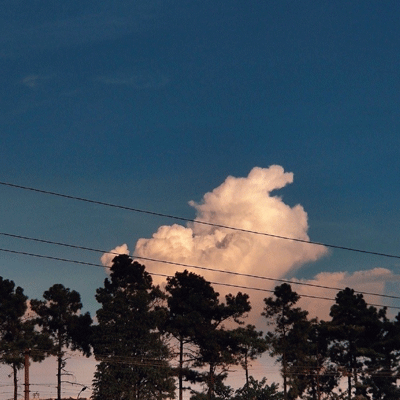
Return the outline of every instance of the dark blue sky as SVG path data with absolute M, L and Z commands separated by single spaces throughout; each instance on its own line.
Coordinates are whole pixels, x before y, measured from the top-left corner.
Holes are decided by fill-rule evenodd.
M 400 3 L 396 1 L 184 1 L 164 0 L 108 1 L 4 0 L 0 2 L 0 96 L 1 181 L 190 218 L 196 217 L 189 200 L 201 201 L 203 195 L 220 185 L 228 176 L 245 177 L 254 166 L 265 168 L 276 163 L 294 174 L 294 183 L 277 192 L 290 207 L 300 203 L 308 214 L 311 240 L 399 255 L 400 98 Z M 68 201 L 1 186 L 0 195 L 1 231 L 108 250 L 126 242 L 133 251 L 136 239 L 150 237 L 160 225 L 174 221 Z M 95 312 L 94 292 L 105 277 L 103 270 L 62 264 L 4 253 L 0 254 L 0 274 L 22 286 L 30 297 L 39 297 L 51 284 L 60 282 L 81 292 L 89 311 Z M 398 274 L 399 260 L 368 256 L 335 250 L 330 256 L 304 266 L 293 275 L 310 279 L 319 272 L 356 271 L 384 267 Z M 98 262 L 99 254 L 86 254 L 0 237 L 2 248 Z
M 192 217 L 193 213 L 186 203 L 191 199 L 199 201 L 204 193 L 218 186 L 228 175 L 246 176 L 253 166 L 267 167 L 275 163 L 294 173 L 295 183 L 283 191 L 285 201 L 292 205 L 299 203 L 308 211 L 312 239 L 397 254 L 399 175 L 399 56 L 400 29 L 398 22 L 399 2 L 356 1 L 352 2 L 308 1 L 251 2 L 235 1 L 145 1 L 132 2 L 32 1 L 2 1 L 0 47 L 0 79 L 2 90 L 0 108 L 2 145 L 0 162 L 3 181 L 21 184 L 174 214 Z M 32 225 L 25 223 L 25 213 L 35 198 L 3 188 L 4 200 L 18 196 L 21 209 L 16 203 L 6 215 L 4 230 L 45 233 L 35 226 L 37 216 L 31 211 Z M 39 212 L 47 215 L 49 221 L 59 218 L 57 212 L 39 206 Z M 60 236 L 77 229 L 68 217 L 71 224 Z
M 246 177 L 254 166 L 266 168 L 276 163 L 294 174 L 294 183 L 276 192 L 290 208 L 301 203 L 308 215 L 310 240 L 399 255 L 400 99 L 400 5 L 398 1 L 205 1 L 143 0 L 114 2 L 37 0 L 32 1 L 2 0 L 0 20 L 0 161 L 1 181 L 188 218 L 197 216 L 188 201 L 201 202 L 203 195 L 222 184 L 228 176 Z M 56 198 L 0 185 L 0 232 L 108 250 L 126 242 L 132 252 L 138 238 L 150 238 L 160 225 L 170 225 L 175 221 Z M 93 295 L 105 278 L 104 269 L 29 257 L 0 251 L 0 274 L 22 286 L 29 297 L 38 298 L 55 282 L 80 291 L 85 309 L 94 315 L 97 305 Z M 331 249 L 328 256 L 281 274 L 288 278 L 315 279 L 316 273 L 327 273 L 328 278 L 319 278 L 320 283 L 355 284 L 364 280 L 374 291 L 375 268 L 390 269 L 389 278 L 376 278 L 376 290 L 397 295 L 399 260 Z M 0 248 L 98 263 L 101 255 L 0 236 Z M 345 276 L 335 281 L 333 273 L 344 272 Z
M 302 204 L 309 215 L 311 239 L 398 254 L 399 140 L 399 53 L 400 30 L 398 19 L 400 7 L 397 1 L 317 1 L 244 2 L 240 1 L 171 1 L 102 2 L 2 1 L 0 48 L 0 78 L 2 93 L 0 101 L 1 159 L 2 181 L 26 185 L 188 217 L 194 216 L 187 202 L 192 199 L 199 201 L 203 194 L 221 184 L 228 175 L 246 176 L 253 166 L 267 167 L 275 163 L 294 173 L 295 183 L 281 192 L 289 205 Z M 101 248 L 151 234 L 160 221 L 139 219 L 139 229 L 131 229 L 131 238 L 125 238 L 127 227 L 114 227 L 114 232 L 101 232 L 88 215 L 84 228 L 70 216 L 59 216 L 66 204 L 2 188 L 4 231 L 61 239 L 97 241 L 92 232 L 99 233 Z M 64 229 L 50 230 L 51 223 L 66 218 Z M 357 258 L 359 264 L 386 261 Z

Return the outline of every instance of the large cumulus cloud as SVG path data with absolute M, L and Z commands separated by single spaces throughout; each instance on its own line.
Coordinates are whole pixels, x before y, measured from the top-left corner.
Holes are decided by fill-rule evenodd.
M 170 276 L 186 267 L 168 263 L 170 262 L 201 267 L 205 269 L 188 269 L 201 275 L 214 284 L 215 288 L 222 294 L 239 290 L 250 293 L 254 318 L 260 315 L 263 305 L 263 298 L 273 295 L 267 290 L 272 290 L 279 282 L 272 279 L 283 279 L 292 274 L 303 264 L 317 260 L 327 254 L 327 247 L 309 243 L 307 213 L 301 205 L 290 206 L 275 192 L 293 182 L 293 174 L 285 171 L 281 166 L 274 165 L 268 168 L 254 167 L 246 177 L 236 177 L 230 176 L 219 186 L 204 195 L 200 204 L 193 201 L 189 203 L 196 211 L 195 222 L 188 223 L 184 226 L 176 224 L 160 226 L 151 238 L 142 238 L 137 241 L 134 254 L 150 273 Z M 377 268 L 371 271 L 320 273 L 310 280 L 292 279 L 292 288 L 301 295 L 312 295 L 317 299 L 302 297 L 300 306 L 310 311 L 310 315 L 329 319 L 329 309 L 333 301 L 321 300 L 322 297 L 334 298 L 338 290 L 329 290 L 328 286 L 339 289 L 348 286 L 360 291 L 384 293 L 386 282 L 400 278 L 385 269 Z M 129 254 L 128 246 L 125 244 L 102 256 L 103 265 L 110 266 L 115 254 Z M 273 278 L 265 280 L 237 275 L 228 275 L 217 270 Z M 254 287 L 266 290 L 267 292 L 226 287 L 218 284 Z M 367 301 L 373 303 L 382 303 L 379 298 L 366 296 Z M 297 239 L 302 241 L 293 241 L 275 237 L 271 235 Z M 268 235 L 256 234 L 248 231 L 263 233 Z M 155 280 L 159 283 L 161 279 L 155 276 Z M 239 228 L 234 230 L 225 227 Z M 157 262 L 148 259 L 164 261 Z
M 221 226 L 227 226 L 257 232 L 309 241 L 308 231 L 307 213 L 301 205 L 292 206 L 286 205 L 282 197 L 272 193 L 293 182 L 293 174 L 285 171 L 281 166 L 274 165 L 268 168 L 254 167 L 247 177 L 236 177 L 230 176 L 218 187 L 204 195 L 200 203 L 190 202 L 196 211 L 195 221 L 184 226 L 176 224 L 161 227 L 149 238 L 142 238 L 137 241 L 134 254 L 139 257 L 150 258 L 194 265 L 210 268 L 250 274 L 257 274 L 277 278 L 283 277 L 305 263 L 316 260 L 327 253 L 327 249 L 322 246 L 288 240 L 236 230 L 227 229 Z M 204 273 L 199 272 L 211 281 L 228 282 L 238 284 L 254 284 L 250 280 L 213 272 Z M 177 266 L 146 261 L 146 266 L 153 272 L 165 274 L 174 274 Z M 271 282 L 268 286 L 273 287 L 275 283 Z

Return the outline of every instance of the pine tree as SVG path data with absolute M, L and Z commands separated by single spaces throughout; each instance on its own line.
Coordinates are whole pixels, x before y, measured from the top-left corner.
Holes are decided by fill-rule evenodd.
M 55 284 L 48 290 L 44 292 L 43 296 L 44 300 L 31 300 L 31 309 L 38 315 L 37 323 L 41 328 L 43 333 L 47 334 L 52 341 L 52 354 L 56 356 L 57 360 L 57 399 L 61 400 L 62 376 L 66 363 L 65 354 L 67 348 L 80 351 L 88 357 L 91 353 L 90 344 L 91 328 L 92 320 L 89 313 L 83 314 L 79 313 L 82 307 L 79 293 L 73 290 L 66 288 L 61 284 Z
M 332 393 L 333 389 L 337 387 L 339 376 L 335 365 L 330 362 L 329 355 L 329 331 L 327 327 L 327 322 L 315 320 L 310 320 L 309 330 L 307 331 L 308 343 L 305 347 L 305 351 L 302 356 L 302 361 L 303 366 L 300 370 L 303 374 L 296 374 L 296 381 L 302 381 L 304 392 L 301 398 L 315 400 L 319 400 L 323 396 L 327 397 Z
M 198 361 L 200 356 L 198 346 L 196 346 L 196 333 L 201 325 L 205 322 L 209 313 L 218 303 L 218 295 L 214 290 L 209 282 L 199 275 L 185 271 L 183 272 L 177 272 L 174 277 L 167 278 L 167 283 L 166 290 L 168 294 L 168 316 L 164 327 L 178 342 L 179 350 L 178 348 L 179 365 L 177 373 L 178 379 L 179 400 L 182 400 L 183 394 L 183 378 L 195 382 L 200 376 L 193 370 L 193 366 Z
M 368 358 L 364 360 L 365 367 L 365 373 L 361 378 L 364 384 L 367 388 L 366 393 L 370 394 L 374 400 L 398 400 L 400 397 L 400 389 L 396 386 L 397 381 L 400 355 L 400 314 L 398 314 L 395 321 L 390 321 L 386 314 L 388 309 L 384 308 L 378 311 L 377 318 L 374 323 L 374 326 L 368 326 L 365 339 L 367 343 L 363 346 L 369 349 L 367 354 Z
M 226 377 L 229 366 L 237 364 L 238 360 L 237 356 L 240 352 L 240 342 L 235 334 L 234 329 L 229 329 L 223 324 L 228 323 L 242 324 L 242 318 L 251 308 L 247 295 L 240 292 L 235 296 L 231 294 L 225 295 L 225 303 L 216 303 L 213 307 L 209 309 L 201 323 L 196 330 L 196 336 L 195 341 L 199 349 L 200 356 L 198 366 L 208 366 L 208 373 L 204 376 L 208 391 L 207 396 L 209 400 L 213 399 L 218 388 L 221 393 L 227 392 L 228 388 L 223 385 L 223 382 Z M 221 370 L 217 376 L 217 369 Z
M 377 340 L 379 332 L 377 310 L 373 307 L 368 307 L 364 299 L 362 294 L 356 294 L 354 290 L 349 288 L 345 288 L 336 295 L 336 302 L 331 308 L 330 312 L 331 320 L 328 325 L 330 332 L 331 339 L 330 348 L 330 358 L 342 372 L 343 376 L 347 377 L 347 395 L 350 400 L 355 387 L 355 394 L 365 395 L 365 388 L 363 388 L 359 379 L 360 373 L 362 369 L 364 360 L 372 355 L 373 349 L 369 346 L 372 341 Z
M 250 362 L 267 351 L 267 342 L 263 336 L 263 331 L 256 331 L 255 325 L 248 325 L 245 327 L 239 327 L 234 330 L 233 333 L 235 337 L 238 342 L 238 346 L 239 350 L 237 356 L 239 362 L 245 372 L 246 385 L 249 386 L 249 368 Z
M 250 305 L 246 294 L 238 293 L 235 297 L 231 294 L 227 295 L 225 304 L 220 302 L 219 295 L 207 280 L 198 275 L 186 271 L 176 273 L 174 277 L 168 279 L 166 289 L 169 294 L 168 300 L 169 312 L 165 327 L 179 342 L 179 366 L 178 371 L 179 393 L 179 399 L 182 399 L 183 377 L 192 382 L 200 382 L 207 387 L 207 395 L 193 391 L 193 398 L 199 399 L 205 396 L 210 399 L 215 397 L 216 392 L 222 398 L 230 395 L 231 391 L 223 382 L 226 377 L 226 368 L 230 365 L 237 363 L 237 355 L 239 351 L 238 336 L 234 334 L 234 330 L 228 329 L 222 324 L 227 321 L 239 323 L 241 317 L 250 310 Z M 199 373 L 196 368 L 208 365 L 208 373 Z M 221 369 L 220 373 L 216 374 L 217 368 Z
M 283 400 L 283 393 L 278 391 L 278 384 L 274 383 L 270 385 L 267 384 L 267 380 L 268 379 L 264 378 L 260 381 L 255 380 L 251 375 L 248 382 L 242 387 L 236 390 L 235 395 L 231 400 Z
M 10 365 L 12 369 L 14 388 L 14 400 L 16 400 L 18 395 L 18 387 L 17 372 L 23 365 L 24 360 L 23 356 L 24 348 L 19 346 L 19 332 L 23 331 L 24 324 L 22 319 L 27 309 L 27 297 L 23 293 L 23 289 L 19 287 L 15 288 L 14 282 L 0 277 L 0 329 L 1 339 L 0 343 L 1 359 L 1 363 Z M 16 340 L 17 335 L 18 339 Z
M 283 387 L 284 399 L 295 398 L 306 388 L 300 388 L 297 378 L 301 370 L 297 369 L 299 365 L 303 366 L 303 360 L 308 344 L 308 333 L 310 329 L 310 323 L 307 319 L 308 312 L 299 308 L 294 307 L 300 297 L 297 293 L 292 290 L 289 284 L 285 283 L 273 289 L 275 298 L 270 297 L 264 299 L 265 305 L 262 315 L 266 317 L 268 325 L 273 327 L 273 330 L 268 332 L 266 338 L 268 343 L 269 351 L 271 356 L 278 356 L 278 360 L 282 366 Z M 288 389 L 290 383 L 290 393 Z
M 96 299 L 102 306 L 97 312 L 98 325 L 94 328 L 93 346 L 96 359 L 100 361 L 95 374 L 94 385 L 94 400 L 137 400 L 141 399 L 158 400 L 173 396 L 174 386 L 171 370 L 168 363 L 169 357 L 168 349 L 162 339 L 159 327 L 165 317 L 166 311 L 162 304 L 165 297 L 158 287 L 153 285 L 151 276 L 145 271 L 145 267 L 124 254 L 113 259 L 110 277 L 105 279 L 104 287 L 97 289 Z
M 17 371 L 24 367 L 25 356 L 25 352 L 29 350 L 31 357 L 34 361 L 42 361 L 46 355 L 46 350 L 49 350 L 51 344 L 46 335 L 36 331 L 34 321 L 24 319 L 27 308 L 27 296 L 24 296 L 22 287 L 15 287 L 14 281 L 5 280 L 0 276 L 0 362 L 11 366 L 14 386 L 14 400 L 17 400 L 18 394 L 18 382 Z

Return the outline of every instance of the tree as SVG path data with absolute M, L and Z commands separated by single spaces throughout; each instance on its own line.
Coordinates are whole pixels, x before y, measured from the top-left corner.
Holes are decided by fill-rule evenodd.
M 218 303 L 218 295 L 209 283 L 202 277 L 186 270 L 183 272 L 176 272 L 174 277 L 167 278 L 167 283 L 166 290 L 168 294 L 168 315 L 165 324 L 164 329 L 177 339 L 179 348 L 178 351 L 179 357 L 178 378 L 179 400 L 182 400 L 183 392 L 183 378 L 194 381 L 199 377 L 191 368 L 199 358 L 199 350 L 196 344 L 196 331 L 204 322 L 211 309 L 215 308 Z
M 363 365 L 364 360 L 372 355 L 373 349 L 369 346 L 373 341 L 378 340 L 379 331 L 377 310 L 373 306 L 368 307 L 364 299 L 362 294 L 356 294 L 354 290 L 346 287 L 345 289 L 337 293 L 335 303 L 331 308 L 330 312 L 331 320 L 328 325 L 331 337 L 330 350 L 330 358 L 342 372 L 343 376 L 347 377 L 347 395 L 350 400 L 354 389 L 356 395 L 361 395 L 365 394 L 365 389 L 359 380 L 359 375 Z
M 223 388 L 223 381 L 226 377 L 229 366 L 237 363 L 237 356 L 240 351 L 240 342 L 234 333 L 234 329 L 227 329 L 223 324 L 228 322 L 231 323 L 242 324 L 241 318 L 251 309 L 247 294 L 239 292 L 236 296 L 229 294 L 225 296 L 225 303 L 216 302 L 208 311 L 196 330 L 195 342 L 199 349 L 200 357 L 197 364 L 199 366 L 208 365 L 208 372 L 204 377 L 204 381 L 208 388 L 208 400 L 213 399 L 217 387 Z M 221 368 L 221 372 L 216 376 L 217 368 Z M 219 295 L 217 292 L 217 299 Z
M 207 397 L 211 399 L 217 394 L 220 398 L 229 396 L 232 390 L 223 384 L 228 366 L 237 362 L 235 355 L 239 352 L 238 339 L 231 330 L 227 329 L 222 323 L 229 321 L 239 323 L 242 316 L 251 309 L 247 294 L 238 293 L 235 297 L 231 293 L 225 297 L 226 303 L 220 303 L 219 295 L 205 279 L 198 275 L 185 271 L 181 273 L 177 272 L 174 277 L 168 279 L 166 289 L 169 294 L 168 300 L 169 312 L 165 327 L 178 340 L 179 346 L 179 366 L 178 370 L 179 392 L 180 400 L 182 395 L 182 381 L 184 377 L 193 382 L 202 382 L 208 389 Z M 208 373 L 197 373 L 193 368 L 204 366 L 208 365 Z M 206 394 L 193 392 L 196 399 Z M 217 376 L 216 372 L 219 366 L 222 370 Z M 188 349 L 184 349 L 184 345 L 188 345 Z M 184 363 L 190 367 L 184 368 Z M 188 357 L 184 358 L 185 353 Z
M 235 395 L 232 400 L 246 400 L 250 399 L 255 400 L 283 400 L 283 393 L 278 391 L 278 384 L 273 383 L 269 386 L 266 382 L 266 378 L 264 378 L 260 381 L 255 380 L 251 375 L 248 382 L 242 387 L 236 390 Z
M 333 389 L 337 386 L 339 376 L 334 365 L 330 362 L 329 355 L 329 335 L 326 323 L 323 321 L 320 322 L 314 319 L 307 324 L 305 334 L 308 340 L 300 347 L 304 350 L 298 353 L 299 359 L 293 367 L 299 366 L 294 370 L 293 379 L 298 388 L 298 392 L 302 392 L 302 399 L 319 400 L 323 394 L 326 398 L 332 394 Z
M 31 309 L 38 315 L 37 323 L 41 328 L 43 333 L 48 334 L 52 341 L 52 354 L 56 356 L 57 360 L 57 399 L 61 399 L 62 374 L 66 364 L 65 353 L 65 349 L 77 350 L 82 352 L 86 356 L 90 356 L 91 352 L 90 345 L 91 328 L 92 320 L 89 313 L 83 314 L 79 314 L 82 307 L 79 293 L 73 290 L 66 288 L 61 284 L 55 284 L 48 290 L 44 292 L 43 296 L 44 300 L 31 300 Z
M 17 400 L 18 394 L 18 383 L 17 372 L 24 366 L 25 356 L 25 352 L 29 350 L 31 356 L 34 361 L 40 361 L 44 359 L 45 355 L 45 350 L 49 348 L 49 342 L 47 337 L 34 330 L 34 321 L 25 320 L 25 315 L 27 308 L 27 296 L 24 296 L 22 287 L 15 287 L 14 281 L 5 280 L 0 276 L 0 362 L 11 366 L 14 386 L 14 400 Z
M 17 372 L 23 365 L 23 358 L 21 359 L 24 349 L 17 346 L 10 346 L 11 343 L 16 344 L 15 339 L 16 333 L 21 331 L 23 326 L 23 320 L 22 320 L 27 308 L 27 297 L 23 293 L 23 289 L 20 287 L 15 288 L 14 282 L 0 277 L 0 326 L 1 340 L 0 344 L 1 350 L 1 362 L 10 365 L 12 368 L 14 388 L 14 400 L 17 400 L 18 390 Z
M 273 326 L 273 331 L 269 331 L 266 336 L 268 344 L 269 350 L 271 356 L 278 356 L 278 360 L 282 366 L 284 400 L 288 400 L 290 394 L 290 398 L 295 398 L 300 394 L 295 379 L 301 372 L 301 370 L 296 369 L 289 379 L 289 367 L 295 368 L 299 360 L 303 360 L 308 339 L 307 334 L 310 328 L 310 323 L 307 319 L 308 312 L 294 307 L 300 297 L 297 293 L 292 291 L 291 286 L 284 282 L 282 285 L 275 287 L 274 292 L 275 299 L 271 297 L 264 299 L 265 305 L 262 315 L 266 317 L 268 326 Z M 288 383 L 291 383 L 291 393 L 288 392 Z
M 238 341 L 239 345 L 239 351 L 237 356 L 240 364 L 245 371 L 246 385 L 249 386 L 249 377 L 248 370 L 250 361 L 254 360 L 266 351 L 267 351 L 267 341 L 263 337 L 263 332 L 257 331 L 254 325 L 248 325 L 245 327 L 238 327 L 232 332 Z
M 159 327 L 165 318 L 166 311 L 162 304 L 165 297 L 158 287 L 153 285 L 151 276 L 146 272 L 144 266 L 136 262 L 126 255 L 121 255 L 114 258 L 110 278 L 105 279 L 103 288 L 97 289 L 96 299 L 102 306 L 97 312 L 98 325 L 94 328 L 93 347 L 95 356 L 100 362 L 97 366 L 94 382 L 94 400 L 137 400 L 141 399 L 158 400 L 173 396 L 174 386 L 171 369 L 168 363 L 169 357 L 168 349 L 162 339 Z
M 234 391 L 232 387 L 224 384 L 225 375 L 219 374 L 214 377 L 213 388 L 213 392 L 212 396 L 213 400 L 231 400 L 233 395 Z M 197 391 L 192 389 L 191 394 L 190 400 L 209 400 L 210 396 L 208 392 L 201 391 Z M 203 378 L 207 379 L 205 374 Z
M 320 322 L 316 319 L 307 320 L 307 311 L 301 316 L 302 310 L 298 308 L 293 311 L 298 314 L 287 336 L 288 350 L 287 357 L 290 388 L 288 394 L 288 399 L 294 399 L 300 396 L 305 399 L 319 400 L 322 395 L 329 396 L 338 383 L 339 375 L 329 356 L 329 336 L 325 321 Z
M 366 392 L 371 395 L 374 400 L 396 400 L 400 398 L 400 390 L 396 385 L 398 373 L 400 353 L 400 314 L 398 314 L 395 321 L 390 321 L 387 317 L 387 308 L 380 309 L 377 315 L 378 319 L 375 324 L 375 330 L 367 329 L 365 340 L 369 341 L 364 345 L 369 348 L 368 357 L 364 362 L 366 368 L 366 372 L 361 378 L 364 384 L 368 388 Z

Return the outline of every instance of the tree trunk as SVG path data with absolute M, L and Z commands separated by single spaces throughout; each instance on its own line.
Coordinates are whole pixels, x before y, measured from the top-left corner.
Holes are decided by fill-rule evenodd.
M 283 382 L 284 396 L 284 400 L 288 400 L 287 389 L 287 368 L 286 355 L 284 352 L 283 357 Z
M 25 400 L 29 400 L 29 388 L 30 390 L 29 381 L 29 354 L 30 354 L 28 349 L 26 349 L 25 352 L 24 356 L 25 382 L 25 394 L 24 398 Z
M 57 358 L 58 365 L 57 368 L 57 399 L 60 400 L 61 400 L 61 385 L 62 367 L 62 356 L 61 352 L 59 352 Z
M 249 384 L 249 378 L 248 369 L 248 365 L 247 352 L 245 355 L 245 369 L 246 385 L 246 389 L 248 392 Z
M 17 367 L 15 363 L 12 364 L 13 373 L 14 391 L 14 400 L 17 400 L 18 396 L 18 386 L 17 371 L 18 371 Z
M 351 375 L 349 372 L 348 377 L 348 400 L 351 400 L 351 392 L 352 388 L 351 379 Z
M 179 364 L 179 400 L 182 400 L 183 398 L 183 355 L 183 339 L 181 336 L 180 341 L 180 345 Z
M 209 385 L 208 396 L 208 400 L 212 400 L 214 396 L 214 369 L 212 364 L 210 364 L 209 375 Z

